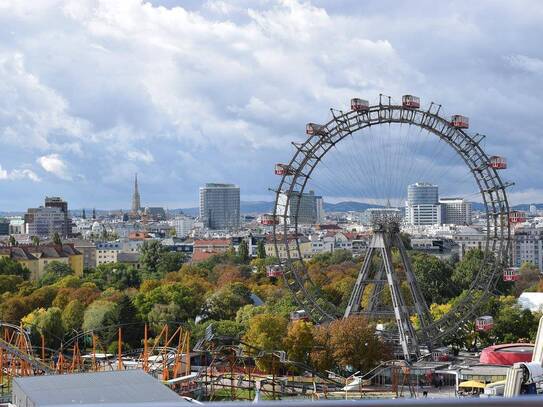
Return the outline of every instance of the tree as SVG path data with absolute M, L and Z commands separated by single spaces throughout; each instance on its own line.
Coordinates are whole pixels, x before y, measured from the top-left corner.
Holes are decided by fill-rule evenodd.
M 354 371 L 367 372 L 376 365 L 380 361 L 388 359 L 390 353 L 387 347 L 375 334 L 375 329 L 374 325 L 370 324 L 367 319 L 361 316 L 351 316 L 351 317 L 334 321 L 329 325 L 330 333 L 330 344 L 332 351 L 333 358 L 340 369 L 345 370 L 349 368 Z
M 9 240 L 8 242 L 9 246 L 17 246 L 18 244 L 18 243 L 13 235 L 11 235 L 9 236 Z
M 62 312 L 62 322 L 65 332 L 70 333 L 74 331 L 80 331 L 82 327 L 84 318 L 85 307 L 83 303 L 78 300 L 71 300 L 66 306 Z
M 22 283 L 24 281 L 22 277 L 15 275 L 1 275 L 0 273 L 0 295 L 7 292 L 16 292 L 18 289 L 18 285 Z
M 38 236 L 32 236 L 31 240 L 33 245 L 38 246 L 39 246 L 40 242 L 40 240 Z
M 301 321 L 296 321 L 290 324 L 288 328 L 287 334 L 284 340 L 284 346 L 290 360 L 307 363 L 309 359 L 309 355 L 314 345 L 313 325 L 309 322 L 299 320 Z
M 243 338 L 244 342 L 249 345 L 260 350 L 271 352 L 277 351 L 283 349 L 283 339 L 287 332 L 288 319 L 275 315 L 266 313 L 254 316 L 249 322 L 248 328 Z M 278 367 L 274 361 L 274 357 L 270 355 L 264 357 L 258 358 L 256 363 L 260 370 L 271 370 Z M 255 352 L 251 347 L 250 351 Z
M 158 273 L 162 276 L 170 272 L 178 272 L 181 268 L 183 264 L 187 261 L 187 257 L 184 253 L 176 252 L 164 252 L 160 254 L 159 262 L 157 269 Z
M 449 264 L 440 260 L 437 257 L 422 253 L 414 253 L 411 258 L 413 268 L 413 272 L 415 276 L 423 296 L 428 303 L 443 303 L 447 301 L 457 293 L 451 278 L 453 271 Z
M 62 246 L 62 241 L 58 232 L 54 232 L 52 239 L 52 240 L 55 245 Z
M 17 324 L 24 316 L 30 312 L 32 308 L 26 299 L 20 296 L 13 296 L 4 301 L 0 305 L 0 316 L 2 321 L 9 322 Z
M 266 257 L 265 243 L 263 239 L 262 239 L 258 241 L 257 248 L 257 258 L 260 259 L 265 259 Z
M 152 308 L 147 315 L 147 319 L 150 327 L 152 331 L 156 336 L 160 333 L 166 323 L 171 330 L 176 328 L 175 327 L 182 316 L 182 311 L 180 306 L 176 304 L 172 303 L 167 304 L 155 303 Z
M 12 275 L 21 277 L 26 280 L 30 277 L 30 271 L 25 267 L 18 262 L 9 258 L 5 257 L 6 258 L 0 258 L 0 275 Z
M 161 257 L 165 250 L 161 243 L 156 240 L 146 240 L 142 245 L 140 249 L 140 260 L 145 271 L 147 273 L 151 276 L 156 276 L 158 269 Z
M 475 277 L 483 265 L 485 253 L 479 249 L 472 249 L 467 252 L 462 259 L 456 266 L 451 279 L 459 291 L 469 288 Z
M 57 349 L 61 344 L 64 333 L 64 328 L 62 322 L 62 313 L 60 309 L 55 307 L 51 307 L 46 310 L 43 308 L 36 309 L 23 318 L 22 322 L 25 327 L 30 328 L 31 333 L 36 340 L 39 336 L 43 336 L 45 340 L 45 345 L 50 348 Z
M 142 328 L 141 320 L 138 316 L 137 308 L 133 304 L 131 299 L 125 293 L 115 305 L 114 309 L 107 313 L 104 318 L 104 325 L 111 327 L 106 331 L 109 331 L 107 336 L 113 339 L 118 331 L 118 326 L 121 326 L 122 339 L 132 347 L 138 346 L 140 343 Z
M 74 272 L 69 265 L 58 261 L 52 261 L 44 268 L 44 274 L 40 277 L 39 282 L 39 286 L 44 286 L 53 284 L 65 277 L 74 274 Z
M 314 342 L 314 346 L 310 353 L 310 361 L 317 371 L 323 371 L 334 369 L 335 363 L 330 342 L 330 330 L 328 325 L 320 325 L 315 327 L 313 332 Z
M 102 329 L 105 325 L 105 321 L 108 314 L 114 310 L 115 304 L 109 301 L 101 300 L 96 300 L 85 310 L 84 315 L 82 327 L 83 331 L 94 331 L 103 339 Z
M 249 289 L 240 283 L 232 283 L 217 291 L 209 297 L 206 303 L 204 312 L 207 319 L 218 320 L 234 319 L 239 308 L 252 302 L 250 295 L 251 293 Z
M 247 241 L 243 240 L 242 240 L 239 246 L 238 251 L 238 256 L 240 260 L 240 262 L 245 263 L 247 263 L 249 259 L 249 250 Z
M 530 288 L 536 285 L 541 279 L 541 274 L 537 266 L 529 262 L 524 262 L 519 270 L 519 279 L 514 283 L 513 290 L 513 294 L 518 297 L 525 291 Z

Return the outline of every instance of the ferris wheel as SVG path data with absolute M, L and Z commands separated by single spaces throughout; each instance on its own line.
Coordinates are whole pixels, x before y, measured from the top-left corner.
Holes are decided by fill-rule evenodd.
M 512 183 L 503 182 L 498 173 L 508 166 L 504 157 L 487 155 L 483 148 L 485 135 L 468 133 L 469 119 L 461 114 L 444 117 L 441 106 L 432 102 L 427 109 L 421 109 L 420 98 L 410 95 L 403 95 L 401 103 L 394 104 L 391 97 L 380 95 L 378 104 L 370 105 L 368 101 L 358 98 L 351 99 L 350 108 L 345 111 L 330 109 L 330 118 L 325 124 L 307 123 L 305 140 L 293 144 L 295 151 L 289 162 L 276 165 L 275 172 L 280 178 L 273 213 L 266 218 L 267 225 L 272 225 L 276 255 L 280 262 L 279 267 L 288 286 L 300 307 L 318 324 L 357 314 L 380 317 L 373 297 L 365 306 L 360 304 L 362 292 L 373 281 L 373 291 L 378 284 L 390 287 L 394 311 L 389 315 L 397 323 L 404 356 L 409 359 L 422 343 L 431 348 L 437 346 L 457 331 L 463 329 L 476 317 L 477 310 L 493 293 L 497 283 L 507 269 L 511 224 L 517 222 L 520 216 L 514 211 L 510 213 L 506 190 Z M 484 258 L 466 295 L 446 314 L 438 320 L 432 319 L 410 267 L 410 261 L 399 236 L 400 220 L 394 212 L 381 212 L 373 222 L 373 239 L 368 248 L 346 310 L 325 299 L 317 283 L 311 280 L 304 259 L 306 252 L 302 250 L 305 212 L 302 197 L 314 189 L 320 191 L 323 195 L 342 184 L 348 186 L 349 192 L 335 196 L 355 196 L 352 186 L 359 182 L 359 195 L 367 198 L 373 196 L 376 204 L 390 206 L 391 199 L 401 201 L 407 182 L 416 181 L 420 174 L 408 178 L 418 159 L 417 143 L 423 136 L 435 141 L 455 160 L 456 168 L 463 168 L 466 176 L 463 182 L 469 182 L 482 206 L 483 231 L 486 237 L 483 249 Z M 412 298 L 410 310 L 399 290 L 391 260 L 391 249 L 398 249 Z M 420 166 L 427 170 L 433 165 L 429 162 L 440 158 L 433 152 L 426 152 L 426 160 Z M 370 271 L 373 256 L 382 257 L 378 269 Z M 411 314 L 419 316 L 420 328 L 414 329 L 410 321 Z M 345 168 L 344 173 L 339 176 L 333 167 Z M 334 153 L 338 157 L 335 162 L 326 158 Z M 401 151 L 401 145 L 415 144 Z M 391 143 L 386 143 L 383 129 Z M 342 144 L 352 143 L 342 150 Z M 375 158 L 382 152 L 384 157 Z M 446 173 L 449 166 L 441 169 Z

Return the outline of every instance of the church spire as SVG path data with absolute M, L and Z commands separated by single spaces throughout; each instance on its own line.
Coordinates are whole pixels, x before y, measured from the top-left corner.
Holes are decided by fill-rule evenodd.
M 141 210 L 140 197 L 138 185 L 137 172 L 135 175 L 134 189 L 132 197 L 132 214 L 136 214 Z

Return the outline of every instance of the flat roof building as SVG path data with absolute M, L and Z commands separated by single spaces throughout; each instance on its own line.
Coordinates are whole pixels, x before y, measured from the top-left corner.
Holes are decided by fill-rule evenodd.
M 139 405 L 168 406 L 186 405 L 186 402 L 173 391 L 154 378 L 143 371 L 143 370 L 130 370 L 103 372 L 20 377 L 13 379 L 12 404 L 19 407 L 61 406 L 76 405 L 80 406 L 109 405 L 121 405 L 135 403 Z

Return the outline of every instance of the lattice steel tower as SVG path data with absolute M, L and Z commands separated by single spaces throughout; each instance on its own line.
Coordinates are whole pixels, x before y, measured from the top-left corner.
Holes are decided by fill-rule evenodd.
M 432 321 L 427 305 L 423 298 L 412 270 L 410 261 L 400 235 L 399 216 L 389 212 L 383 212 L 372 216 L 373 236 L 362 267 L 359 272 L 355 285 L 343 317 L 355 314 L 361 314 L 373 318 L 382 318 L 389 317 L 393 314 L 398 330 L 399 340 L 404 358 L 410 360 L 420 356 L 419 340 L 411 323 L 410 316 L 414 312 L 418 317 L 422 328 L 426 328 Z M 402 293 L 399 272 L 393 265 L 392 254 L 393 248 L 398 251 L 402 268 L 408 284 L 414 310 L 408 306 Z M 381 305 L 381 295 L 386 283 L 390 291 L 393 311 Z M 362 308 L 361 303 L 365 291 L 367 291 L 367 304 Z M 426 338 L 421 339 L 427 343 Z

